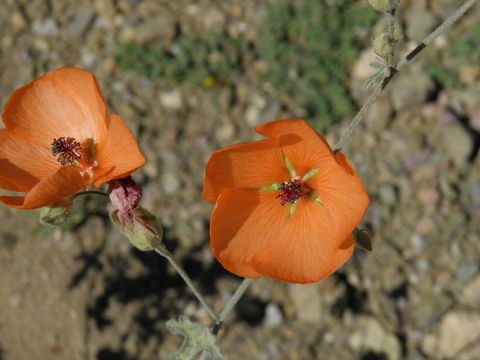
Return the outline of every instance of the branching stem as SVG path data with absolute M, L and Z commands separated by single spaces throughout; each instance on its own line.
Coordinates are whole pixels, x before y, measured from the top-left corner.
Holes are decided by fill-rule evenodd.
M 468 0 L 461 6 L 436 29 L 429 35 L 414 49 L 400 61 L 397 67 L 390 70 L 389 74 L 385 76 L 381 82 L 370 95 L 362 107 L 352 120 L 349 126 L 345 132 L 334 147 L 334 152 L 340 151 L 347 142 L 360 122 L 365 118 L 371 108 L 377 100 L 380 94 L 402 67 L 408 64 L 424 49 L 429 45 L 441 34 L 448 29 L 463 15 L 478 1 L 476 0 Z

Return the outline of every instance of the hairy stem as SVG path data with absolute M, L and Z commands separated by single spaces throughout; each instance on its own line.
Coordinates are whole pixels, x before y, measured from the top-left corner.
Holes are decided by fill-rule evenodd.
M 365 118 L 371 108 L 377 100 L 379 95 L 385 88 L 402 67 L 408 64 L 424 49 L 429 45 L 441 34 L 448 29 L 463 15 L 479 0 L 468 0 L 461 6 L 436 29 L 421 42 L 421 43 L 399 62 L 398 66 L 390 71 L 377 86 L 359 111 L 352 120 L 348 128 L 334 147 L 334 152 L 340 151 L 347 142 L 360 122 Z
M 389 67 L 393 69 L 397 68 L 396 67 L 395 50 L 395 26 L 396 22 L 395 15 L 395 10 L 391 11 L 386 12 L 386 13 L 388 20 L 388 40 L 392 46 L 392 52 L 387 58 L 387 62 Z
M 218 319 L 218 320 L 213 329 L 212 332 L 215 336 L 217 334 L 226 318 L 229 314 L 234 308 L 245 292 L 253 281 L 255 279 L 247 278 L 243 279 L 243 280 L 222 311 Z
M 212 319 L 217 323 L 219 322 L 219 319 L 215 313 L 211 308 L 206 302 L 206 301 L 195 285 L 190 277 L 180 265 L 176 261 L 171 253 L 167 249 L 161 248 L 163 249 L 155 249 L 156 252 L 162 256 L 168 259 L 168 260 L 185 282 L 199 301 L 204 308 Z
M 97 195 L 105 197 L 108 197 L 108 194 L 104 192 L 97 190 L 86 190 L 76 193 L 73 197 L 74 199 L 80 196 L 85 195 Z

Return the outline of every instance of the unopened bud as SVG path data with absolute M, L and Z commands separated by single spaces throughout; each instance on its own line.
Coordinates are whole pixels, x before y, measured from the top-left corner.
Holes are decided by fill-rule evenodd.
M 375 52 L 379 55 L 383 57 L 387 57 L 393 55 L 394 51 L 394 46 L 387 33 L 383 33 L 373 39 L 373 47 Z
M 152 250 L 156 250 L 161 252 L 165 249 L 162 243 L 163 230 L 161 226 L 153 214 L 138 205 L 142 195 L 142 189 L 135 183 L 131 177 L 110 181 L 108 191 L 112 206 L 110 217 L 112 221 L 137 249 L 145 251 Z
M 59 226 L 65 223 L 68 219 L 71 213 L 72 201 L 64 201 L 66 202 L 58 203 L 53 205 L 42 207 L 40 217 L 40 223 L 44 225 Z
M 398 6 L 400 2 L 400 0 L 368 0 L 369 4 L 376 10 L 380 12 L 387 12 L 395 10 Z
M 162 242 L 163 232 L 161 226 L 153 214 L 141 207 L 134 208 L 128 218 L 121 216 L 117 210 L 112 210 L 110 213 L 110 217 L 112 221 L 137 249 L 144 251 L 153 250 L 157 250 L 161 251 L 164 247 Z

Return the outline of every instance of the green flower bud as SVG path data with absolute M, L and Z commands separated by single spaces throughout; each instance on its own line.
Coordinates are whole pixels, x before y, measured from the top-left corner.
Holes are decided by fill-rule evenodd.
M 68 219 L 71 213 L 72 201 L 65 201 L 65 202 L 43 207 L 41 210 L 40 219 L 40 223 L 44 225 L 59 226 L 65 223 Z
M 137 207 L 131 211 L 128 218 L 122 217 L 117 210 L 110 211 L 110 217 L 112 221 L 118 228 L 129 240 L 133 246 L 142 251 L 157 250 L 161 251 L 164 247 L 162 241 L 163 235 L 163 231 L 161 226 L 154 215 L 147 210 L 141 207 Z
M 393 55 L 394 51 L 394 46 L 387 33 L 383 33 L 373 39 L 373 47 L 375 52 L 379 55 L 383 57 L 387 57 Z
M 400 0 L 368 0 L 369 4 L 376 10 L 380 12 L 387 12 L 395 10 L 398 6 L 400 2 Z

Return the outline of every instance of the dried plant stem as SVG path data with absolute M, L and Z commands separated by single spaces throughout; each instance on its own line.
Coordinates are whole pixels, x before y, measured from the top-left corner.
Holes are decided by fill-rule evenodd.
M 468 0 L 461 6 L 436 29 L 429 35 L 414 49 L 406 56 L 401 60 L 396 68 L 390 69 L 390 71 L 377 86 L 359 111 L 352 120 L 348 128 L 334 147 L 334 152 L 340 151 L 347 142 L 360 122 L 365 118 L 368 112 L 377 100 L 379 95 L 402 67 L 408 64 L 424 49 L 429 45 L 441 34 L 448 29 L 463 15 L 479 0 Z
M 171 253 L 167 249 L 161 248 L 163 249 L 155 249 L 156 252 L 167 259 L 177 272 L 179 274 L 207 312 L 215 323 L 219 323 L 219 319 L 215 313 L 211 308 L 206 302 L 206 301 L 195 285 L 190 277 L 180 265 L 176 261 Z

